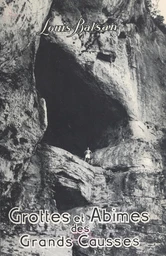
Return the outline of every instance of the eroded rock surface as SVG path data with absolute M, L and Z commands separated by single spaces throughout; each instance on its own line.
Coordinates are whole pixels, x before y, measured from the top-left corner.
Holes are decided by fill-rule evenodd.
M 75 245 L 73 250 L 65 251 L 65 255 L 79 256 L 86 255 L 111 255 L 120 256 L 131 255 L 165 255 L 166 249 L 165 243 L 166 229 L 165 171 L 166 157 L 165 153 L 166 123 L 166 100 L 165 80 L 166 52 L 165 47 L 166 37 L 153 23 L 147 11 L 145 0 L 138 1 L 132 0 L 126 1 L 116 0 L 74 1 L 22 1 L 15 1 L 1 2 L 0 65 L 0 79 L 1 83 L 0 104 L 1 119 L 0 124 L 0 149 L 1 203 L 3 211 L 2 217 L 5 222 L 8 210 L 14 205 L 18 205 L 22 208 L 38 210 L 42 207 L 51 210 L 69 210 L 72 215 L 82 212 L 88 215 L 94 205 L 110 209 L 115 206 L 119 211 L 148 211 L 151 217 L 150 223 L 143 225 L 100 225 L 91 227 L 94 236 L 111 237 L 135 235 L 140 238 L 141 244 L 139 248 L 93 250 L 89 249 L 84 250 Z M 55 32 L 40 36 L 40 32 L 48 19 L 51 26 L 66 23 L 74 27 L 81 17 L 85 20 L 85 24 L 91 24 L 96 21 L 102 24 L 109 25 L 113 20 L 117 25 L 117 30 L 112 32 L 106 31 L 102 33 L 85 32 L 80 35 L 76 34 Z M 86 163 L 80 158 L 89 144 L 93 151 L 93 167 Z M 11 238 L 4 239 L 4 247 L 3 254 L 12 253 L 16 248 L 14 241 L 10 252 L 8 247 Z M 60 227 L 56 234 L 68 235 L 69 229 Z M 48 125 L 48 129 L 43 141 L 53 146 L 39 145 Z M 38 227 L 34 227 L 39 236 L 43 231 Z M 15 251 L 13 255 L 21 255 L 22 251 Z M 51 255 L 49 251 L 45 250 L 44 255 Z M 23 251 L 26 256 L 32 252 Z M 36 63 L 36 54 L 39 46 L 39 50 Z M 47 125 L 47 111 L 48 107 L 48 123 Z M 60 256 L 62 252 L 55 251 Z M 35 70 L 36 82 L 34 75 Z
M 0 44 L 1 48 L 0 57 L 0 81 L 1 85 L 0 100 L 0 110 L 1 114 L 0 127 L 0 165 L 1 187 L 1 203 L 3 210 L 7 207 L 3 204 L 7 201 L 11 202 L 9 204 L 14 203 L 12 197 L 17 197 L 17 191 L 22 190 L 19 183 L 23 172 L 27 168 L 29 159 L 31 158 L 37 144 L 41 139 L 47 126 L 46 109 L 44 100 L 39 98 L 35 89 L 34 66 L 35 57 L 40 38 L 37 35 L 41 28 L 44 20 L 49 10 L 50 5 L 50 1 L 45 2 L 39 1 L 35 2 L 31 1 L 1 1 L 0 5 L 1 9 Z

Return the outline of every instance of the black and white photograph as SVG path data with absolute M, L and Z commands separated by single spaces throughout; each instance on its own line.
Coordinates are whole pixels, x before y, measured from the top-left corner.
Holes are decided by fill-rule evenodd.
M 0 256 L 166 256 L 166 0 L 0 0 Z

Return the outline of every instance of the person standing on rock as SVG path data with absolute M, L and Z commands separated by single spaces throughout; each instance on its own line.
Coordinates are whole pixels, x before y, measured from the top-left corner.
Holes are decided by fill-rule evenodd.
M 84 160 L 88 163 L 90 163 L 91 157 L 92 157 L 92 153 L 90 149 L 89 148 L 89 147 L 86 148 L 88 149 L 84 152 L 85 156 Z

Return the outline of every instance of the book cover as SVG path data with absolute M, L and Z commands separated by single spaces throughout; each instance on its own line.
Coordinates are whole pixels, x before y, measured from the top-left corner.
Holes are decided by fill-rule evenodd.
M 0 255 L 5 256 L 124 256 L 166 256 L 166 202 L 165 198 L 166 188 L 165 182 L 166 174 L 165 166 L 166 160 L 165 148 L 166 134 L 166 27 L 164 17 L 166 8 L 164 1 L 136 0 L 69 0 L 24 1 L 18 0 L 0 0 L 0 7 L 0 178 L 0 239 Z

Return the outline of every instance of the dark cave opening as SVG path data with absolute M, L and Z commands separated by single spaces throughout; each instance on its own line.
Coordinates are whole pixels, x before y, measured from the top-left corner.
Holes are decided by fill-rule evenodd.
M 43 139 L 44 142 L 51 145 L 62 148 L 83 158 L 84 150 L 89 146 L 92 151 L 101 147 L 98 142 L 104 130 L 109 126 L 116 126 L 118 122 L 126 116 L 126 113 L 122 106 L 115 100 L 111 100 L 105 96 L 102 92 L 94 88 L 86 78 L 86 72 L 82 70 L 70 54 L 55 43 L 51 43 L 43 37 L 41 40 L 36 60 L 35 72 L 37 88 L 41 97 L 45 98 L 47 104 L 48 120 L 48 128 Z
M 64 187 L 60 185 L 62 184 L 56 184 L 56 194 L 55 199 L 56 197 L 56 202 L 58 210 L 63 211 L 77 207 L 83 207 L 89 204 L 87 200 L 83 197 L 82 198 L 81 192 L 75 189 Z M 65 197 L 67 196 L 65 195 L 71 195 L 69 196 Z

